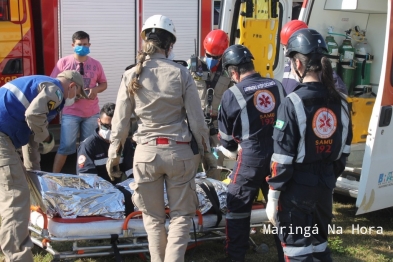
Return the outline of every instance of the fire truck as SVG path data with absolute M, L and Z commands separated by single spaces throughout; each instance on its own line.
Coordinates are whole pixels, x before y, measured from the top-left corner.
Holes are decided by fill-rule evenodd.
M 58 59 L 62 57 L 73 53 L 72 45 L 72 34 L 77 31 L 85 31 L 90 35 L 91 49 L 91 56 L 100 61 L 103 66 L 108 82 L 108 89 L 99 95 L 100 106 L 108 102 L 115 102 L 122 73 L 127 66 L 135 63 L 137 52 L 141 46 L 139 34 L 144 21 L 150 16 L 156 14 L 166 15 L 172 19 L 176 27 L 177 33 L 177 41 L 173 51 L 177 60 L 186 60 L 196 52 L 203 55 L 204 51 L 201 43 L 208 32 L 217 26 L 218 22 L 217 1 L 209 0 L 181 1 L 141 0 L 116 0 L 110 1 L 98 0 L 0 0 L 0 87 L 7 82 L 18 77 L 36 74 L 50 75 Z M 50 123 L 50 128 L 56 139 L 56 145 L 59 145 L 60 133 L 59 118 Z

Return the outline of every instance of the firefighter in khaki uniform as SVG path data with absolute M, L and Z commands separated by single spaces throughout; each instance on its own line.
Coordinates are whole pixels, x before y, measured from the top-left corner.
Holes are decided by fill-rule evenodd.
M 227 35 L 223 30 L 217 29 L 211 31 L 205 38 L 203 43 L 207 57 L 197 58 L 197 66 L 192 66 L 193 59 L 188 61 L 189 68 L 198 89 L 198 92 L 202 107 L 205 116 L 205 120 L 208 125 L 210 134 L 210 144 L 213 148 L 220 144 L 217 137 L 218 131 L 217 116 L 219 107 L 223 93 L 231 86 L 231 80 L 222 70 L 222 64 L 221 57 L 225 50 L 229 45 L 229 40 Z M 211 153 L 205 153 L 202 159 L 202 166 L 208 177 L 220 180 L 220 170 L 215 167 L 219 166 L 223 166 L 224 156 L 221 151 L 216 151 L 218 159 Z
M 194 177 L 196 173 L 200 155 L 193 152 L 190 143 L 192 136 L 190 128 L 198 144 L 199 152 L 210 151 L 208 129 L 205 123 L 199 99 L 195 99 L 198 95 L 196 87 L 191 75 L 185 67 L 168 59 L 168 55 L 172 49 L 176 39 L 175 27 L 170 19 L 161 15 L 154 15 L 146 20 L 142 29 L 141 36 L 144 41 L 143 51 L 139 51 L 137 65 L 124 73 L 118 93 L 115 112 L 112 121 L 111 144 L 109 150 L 107 166 L 108 174 L 114 177 L 119 176 L 117 169 L 120 159 L 120 152 L 128 133 L 131 115 L 137 116 L 138 128 L 132 139 L 138 144 L 135 151 L 133 171 L 135 182 L 130 185 L 134 192 L 132 199 L 135 204 L 142 213 L 144 226 L 148 235 L 149 249 L 151 256 L 151 261 L 179 262 L 184 261 L 184 256 L 189 238 L 192 218 L 198 207 Z M 164 183 L 167 191 L 171 218 L 168 235 L 165 228 Z M 187 116 L 189 128 L 186 121 Z
M 31 250 L 33 246 L 29 236 L 28 225 L 30 213 L 30 192 L 25 175 L 27 175 L 16 149 L 28 143 L 31 133 L 33 133 L 35 142 L 42 144 L 42 153 L 49 153 L 54 145 L 54 139 L 47 129 L 48 121 L 52 118 L 62 109 L 64 105 L 74 100 L 76 95 L 81 94 L 87 97 L 83 90 L 83 79 L 77 71 L 64 71 L 56 79 L 40 75 L 22 77 L 7 83 L 0 88 L 0 191 L 1 227 L 0 231 L 1 247 L 7 261 L 21 261 L 26 262 L 33 261 Z

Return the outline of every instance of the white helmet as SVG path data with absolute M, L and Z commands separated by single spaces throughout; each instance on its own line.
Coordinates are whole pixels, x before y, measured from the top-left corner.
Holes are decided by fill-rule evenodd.
M 154 29 L 157 28 L 162 29 L 172 34 L 176 41 L 176 32 L 175 27 L 172 21 L 172 20 L 165 16 L 161 15 L 153 15 L 147 19 L 143 25 L 142 30 L 140 35 L 144 41 L 145 39 L 145 30 L 149 29 L 153 29 L 152 32 L 154 32 Z

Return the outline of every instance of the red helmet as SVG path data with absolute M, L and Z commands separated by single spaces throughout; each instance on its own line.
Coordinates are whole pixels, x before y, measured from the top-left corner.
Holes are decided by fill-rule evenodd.
M 215 29 L 208 33 L 204 40 L 204 48 L 206 51 L 208 53 L 212 56 L 221 56 L 229 45 L 229 40 L 228 36 L 224 31 L 219 29 Z
M 284 25 L 281 31 L 280 36 L 280 40 L 281 44 L 285 45 L 285 47 L 288 43 L 289 38 L 290 38 L 293 33 L 300 29 L 308 28 L 307 24 L 302 21 L 298 20 L 292 20 Z

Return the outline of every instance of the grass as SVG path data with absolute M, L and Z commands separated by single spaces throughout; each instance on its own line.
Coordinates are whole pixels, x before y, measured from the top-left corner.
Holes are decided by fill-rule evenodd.
M 336 230 L 330 234 L 329 245 L 334 261 L 347 262 L 356 262 L 361 261 L 374 262 L 393 262 L 393 209 L 386 209 L 358 216 L 355 216 L 356 209 L 354 199 L 340 197 L 335 196 L 334 207 L 334 215 L 333 224 Z M 223 256 L 223 240 L 216 240 L 203 243 L 196 248 L 186 252 L 186 261 L 203 262 L 208 262 L 215 261 Z M 247 261 L 253 262 L 268 261 L 277 261 L 276 254 L 276 250 L 272 236 L 262 234 L 260 229 L 253 236 L 254 241 L 258 244 L 265 243 L 270 248 L 267 253 L 260 254 L 256 253 L 250 249 L 247 255 Z M 52 260 L 52 256 L 36 246 L 33 250 L 35 262 L 48 262 Z M 113 256 L 102 256 L 104 257 L 76 259 L 67 261 L 90 262 L 116 261 Z M 53 243 L 54 248 L 61 251 L 71 250 L 71 243 L 59 243 Z M 124 255 L 124 261 L 144 261 L 137 255 Z M 358 233 L 356 229 L 358 223 L 363 232 L 370 227 L 375 227 L 371 232 L 367 230 L 366 234 Z M 89 243 L 84 242 L 83 244 L 89 245 Z

